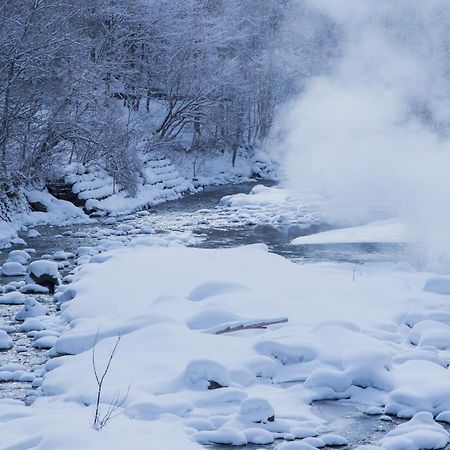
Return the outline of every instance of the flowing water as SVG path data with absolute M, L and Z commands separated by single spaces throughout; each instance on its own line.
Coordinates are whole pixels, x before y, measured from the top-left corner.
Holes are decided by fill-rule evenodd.
M 41 237 L 30 239 L 22 236 L 35 251 L 32 255 L 33 259 L 62 250 L 70 252 L 81 246 L 93 246 L 106 237 L 118 239 L 128 239 L 143 232 L 146 227 L 154 229 L 156 236 L 174 232 L 190 232 L 196 237 L 195 246 L 206 248 L 217 248 L 265 242 L 270 251 L 284 256 L 298 263 L 306 262 L 335 261 L 361 264 L 377 262 L 394 262 L 402 259 L 407 249 L 401 245 L 364 244 L 360 245 L 311 245 L 293 246 L 290 241 L 296 237 L 330 229 L 331 225 L 322 223 L 307 212 L 299 214 L 295 220 L 273 220 L 275 212 L 262 209 L 254 216 L 252 211 L 245 214 L 235 209 L 219 206 L 220 199 L 227 195 L 238 193 L 248 193 L 255 183 L 206 188 L 203 192 L 186 196 L 182 199 L 157 206 L 145 212 L 120 218 L 116 224 L 111 220 L 101 220 L 92 224 L 67 227 L 35 227 L 41 233 Z M 366 442 L 372 442 L 395 425 L 364 414 L 354 405 L 343 402 L 319 402 L 314 405 L 315 412 L 347 438 L 351 444 L 347 448 Z M 48 358 L 46 350 L 33 348 L 33 335 L 17 329 L 19 324 L 14 318 L 21 305 L 0 305 L 0 328 L 9 332 L 16 348 L 0 353 L 0 369 L 9 363 L 22 364 L 26 370 L 37 376 L 34 386 L 38 386 L 43 367 Z M 0 398 L 24 399 L 28 402 L 32 401 L 34 392 L 30 381 L 0 381 Z M 32 295 L 49 308 L 50 318 L 60 331 L 64 332 L 64 326 L 50 295 Z M 68 273 L 76 265 L 73 259 L 61 262 L 63 275 Z M 11 249 L 24 249 L 22 245 L 0 251 L 0 265 L 5 261 Z M 20 281 L 24 277 L 0 277 L 0 284 L 5 285 L 12 281 Z M 119 223 L 129 224 L 131 231 L 119 233 L 116 228 Z M 260 446 L 248 446 L 247 448 L 263 448 Z M 226 447 L 214 446 L 217 450 Z

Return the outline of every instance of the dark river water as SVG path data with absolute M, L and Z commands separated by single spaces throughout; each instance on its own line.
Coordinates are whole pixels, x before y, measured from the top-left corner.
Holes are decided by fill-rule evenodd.
M 408 249 L 400 245 L 365 244 L 361 245 L 310 245 L 294 246 L 289 242 L 296 237 L 330 229 L 333 225 L 298 218 L 287 223 L 273 223 L 270 211 L 259 210 L 259 219 L 254 221 L 240 215 L 239 211 L 219 206 L 220 199 L 228 194 L 247 193 L 255 186 L 254 182 L 245 184 L 215 187 L 209 187 L 202 192 L 151 208 L 147 212 L 120 218 L 117 222 L 100 219 L 95 223 L 70 227 L 36 227 L 42 236 L 32 239 L 22 236 L 34 250 L 33 259 L 61 250 L 72 251 L 81 246 L 93 246 L 109 232 L 115 233 L 117 225 L 121 223 L 132 225 L 131 237 L 140 233 L 136 230 L 150 227 L 162 235 L 172 232 L 191 232 L 197 238 L 195 246 L 206 248 L 217 248 L 264 242 L 270 251 L 280 254 L 298 263 L 326 261 L 336 261 L 362 264 L 370 262 L 398 261 L 403 259 Z M 349 440 L 349 449 L 361 444 L 373 442 L 394 426 L 396 422 L 382 422 L 377 417 L 364 415 L 357 405 L 341 402 L 318 402 L 314 407 L 315 412 Z M 8 330 L 15 345 L 21 345 L 20 353 L 14 349 L 0 353 L 0 367 L 9 363 L 18 363 L 33 371 L 39 380 L 43 365 L 48 359 L 46 351 L 32 348 L 33 338 L 24 332 L 10 330 L 19 323 L 13 319 L 20 306 L 0 306 L 0 329 Z M 24 399 L 29 403 L 33 400 L 33 391 L 30 382 L 0 382 L 0 398 Z M 50 313 L 58 321 L 58 313 L 50 295 L 32 295 L 49 308 Z M 5 261 L 11 249 L 24 249 L 22 245 L 0 251 L 0 266 Z M 12 281 L 20 281 L 23 277 L 0 277 L 0 284 L 5 285 Z M 247 446 L 246 448 L 271 449 L 275 446 Z M 70 271 L 74 263 L 69 261 L 63 275 Z M 212 446 L 215 450 L 227 448 L 222 446 Z

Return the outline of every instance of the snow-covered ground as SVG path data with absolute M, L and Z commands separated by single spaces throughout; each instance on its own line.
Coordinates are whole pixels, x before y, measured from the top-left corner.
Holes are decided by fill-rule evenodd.
M 16 320 L 25 320 L 20 328 L 29 332 L 37 348 L 49 349 L 51 357 L 43 369 L 25 373 L 22 367 L 5 366 L 0 377 L 10 380 L 32 377 L 37 398 L 29 408 L 13 400 L 0 401 L 0 441 L 6 449 L 119 448 L 132 444 L 135 448 L 192 449 L 208 444 L 275 446 L 278 450 L 307 449 L 345 445 L 347 439 L 318 415 L 312 402 L 324 399 L 348 399 L 384 424 L 392 415 L 407 420 L 366 448 L 394 450 L 443 448 L 449 441 L 449 433 L 438 423 L 450 423 L 450 384 L 448 380 L 450 357 L 450 276 L 417 271 L 405 263 L 355 265 L 346 263 L 295 264 L 271 252 L 262 244 L 225 249 L 198 249 L 183 246 L 193 242 L 192 235 L 152 236 L 153 226 L 148 211 L 137 214 L 132 222 L 117 223 L 115 217 L 104 221 L 114 228 L 92 227 L 95 247 L 81 247 L 72 253 L 60 251 L 48 256 L 57 261 L 30 262 L 30 256 L 21 250 L 9 253 L 6 270 L 20 269 L 38 277 L 48 272 L 58 281 L 55 267 L 67 267 L 67 260 L 74 261 L 74 269 L 54 295 L 62 317 L 43 317 L 49 306 L 26 297 L 28 290 L 39 289 L 34 278 L 16 285 L 20 292 L 9 292 L 0 296 L 6 303 L 17 304 Z M 305 195 L 303 200 L 278 187 L 255 186 L 249 195 L 240 194 L 224 197 L 216 214 L 250 225 L 256 221 L 275 224 L 320 221 L 320 198 Z M 355 228 L 320 233 L 303 238 L 313 243 L 363 242 L 395 242 L 405 240 L 402 225 L 392 220 Z M 102 375 L 117 344 L 100 396 L 100 421 L 112 411 L 114 417 L 100 430 L 94 426 L 95 407 L 98 391 L 94 368 Z M 8 335 L 11 327 L 5 327 L 0 340 L 6 351 L 14 345 Z
M 31 407 L 4 401 L 0 416 L 0 439 L 5 448 L 123 448 L 125 442 L 141 449 L 151 441 L 153 448 L 181 449 L 198 448 L 198 443 L 267 444 L 280 438 L 279 449 L 314 448 L 328 442 L 345 442 L 313 414 L 310 404 L 314 399 L 345 398 L 367 405 L 368 414 L 391 414 L 414 419 L 386 436 L 378 445 L 387 449 L 440 448 L 449 441 L 448 433 L 433 420 L 433 416 L 448 417 L 450 413 L 448 370 L 450 337 L 448 297 L 450 278 L 390 266 L 359 269 L 356 274 L 352 265 L 326 264 L 297 265 L 267 251 L 263 245 L 227 249 L 203 250 L 142 240 L 129 247 L 113 250 L 80 269 L 67 289 L 70 295 L 60 295 L 62 314 L 71 327 L 57 339 L 51 353 L 61 357 L 48 361 L 40 396 Z M 103 370 L 118 336 L 122 336 L 103 387 L 101 414 L 107 414 L 108 407 L 119 398 L 121 416 L 112 419 L 102 430 L 92 430 L 97 390 L 92 362 L 94 342 L 97 371 Z

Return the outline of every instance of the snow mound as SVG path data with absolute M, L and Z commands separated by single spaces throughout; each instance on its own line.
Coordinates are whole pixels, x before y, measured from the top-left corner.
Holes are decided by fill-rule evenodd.
M 29 231 L 28 229 L 27 236 L 29 238 L 36 238 L 41 236 L 41 233 L 38 231 L 34 229 L 30 229 Z
M 46 212 L 42 212 L 34 211 L 21 214 L 18 218 L 19 222 L 25 225 L 32 226 L 44 224 L 55 225 L 68 225 L 94 222 L 83 211 L 82 209 L 77 207 L 70 202 L 57 199 L 47 192 L 46 191 L 30 190 L 25 192 L 25 195 L 30 203 L 38 203 L 43 206 Z
M 274 439 L 273 434 L 266 430 L 258 428 L 248 428 L 243 431 L 243 433 L 248 444 L 265 445 L 273 443 Z
M 275 413 L 273 408 L 271 404 L 266 400 L 262 398 L 248 398 L 243 401 L 240 406 L 239 415 L 243 420 L 255 423 L 260 423 L 273 422 L 275 419 Z
M 448 376 L 448 370 L 439 365 L 427 360 L 411 360 L 393 368 L 391 374 L 394 388 L 388 395 L 385 410 L 386 414 L 394 414 L 403 418 L 410 418 L 419 412 L 426 411 L 435 415 L 446 410 L 450 410 L 450 379 Z M 432 380 L 432 383 L 424 383 L 424 380 Z
M 223 282 L 219 281 L 217 282 L 210 282 L 202 284 L 194 288 L 188 296 L 188 299 L 195 301 L 202 301 L 210 297 L 231 294 L 238 293 L 242 291 L 248 291 L 247 287 L 236 283 L 228 282 Z
M 296 245 L 317 244 L 372 243 L 400 243 L 409 241 L 408 232 L 404 224 L 395 220 L 387 220 L 372 223 L 365 225 L 356 227 L 337 229 L 299 237 L 293 240 L 292 244 Z
M 0 296 L 0 304 L 7 305 L 20 305 L 25 303 L 26 296 L 21 293 L 17 292 L 10 292 Z
M 8 277 L 11 276 L 20 276 L 25 275 L 26 271 L 25 267 L 21 264 L 17 262 L 5 262 L 2 267 L 1 274 Z
M 424 291 L 431 292 L 437 294 L 446 295 L 450 295 L 450 279 L 444 278 L 432 278 L 427 280 L 424 286 Z
M 193 389 L 198 389 L 202 390 L 209 389 L 213 389 L 221 387 L 225 387 L 230 385 L 230 378 L 227 369 L 222 365 L 214 361 L 206 360 L 195 360 L 190 362 L 186 368 L 182 378 L 186 384 L 188 386 Z
M 21 250 L 12 250 L 8 255 L 7 262 L 13 262 L 18 263 L 24 265 L 28 264 L 31 260 L 31 256 L 25 251 Z
M 435 422 L 431 413 L 427 412 L 420 412 L 413 417 L 409 422 L 400 425 L 388 433 L 385 438 L 381 440 L 381 446 L 388 450 L 412 450 L 435 449 L 443 449 L 450 441 L 450 435 L 443 427 Z
M 37 300 L 31 297 L 27 297 L 25 301 L 24 306 L 15 314 L 15 319 L 19 321 L 23 321 L 29 318 L 41 316 L 48 314 L 48 309 L 44 306 L 40 304 Z
M 13 346 L 12 340 L 10 339 L 8 335 L 4 330 L 0 330 L 0 351 L 4 350 L 8 350 L 12 348 Z
M 267 206 L 275 204 L 281 204 L 286 203 L 289 197 L 289 193 L 287 190 L 276 187 L 267 187 L 263 185 L 258 185 L 253 188 L 249 194 L 237 194 L 223 197 L 219 203 L 223 206 L 234 207 L 234 208 Z
M 202 431 L 195 434 L 194 436 L 197 441 L 203 444 L 217 444 L 239 446 L 248 444 L 245 435 L 241 432 L 230 428 L 224 427 L 217 430 L 211 431 Z
M 49 289 L 47 287 L 32 283 L 22 286 L 19 290 L 20 292 L 24 294 L 47 294 L 49 293 Z

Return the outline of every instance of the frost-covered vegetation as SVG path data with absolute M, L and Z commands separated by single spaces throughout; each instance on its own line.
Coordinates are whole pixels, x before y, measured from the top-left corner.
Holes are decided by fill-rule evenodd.
M 302 67 L 320 72 L 323 64 L 317 54 L 329 52 L 320 37 L 320 27 L 296 27 L 299 21 L 308 26 L 304 5 L 292 0 L 239 1 L 203 0 L 77 0 L 69 2 L 49 0 L 3 1 L 0 6 L 0 193 L 15 193 L 21 186 L 40 186 L 49 179 L 59 178 L 67 164 L 78 163 L 84 172 L 89 168 L 102 171 L 112 178 L 111 190 L 118 186 L 132 195 L 136 195 L 142 170 L 142 154 L 159 151 L 178 160 L 184 152 L 189 152 L 190 178 L 201 175 L 200 167 L 210 158 L 227 155 L 223 166 L 234 166 L 239 156 L 251 159 L 269 133 L 276 107 L 299 90 L 294 64 L 286 65 L 289 54 L 303 57 Z M 303 36 L 300 41 L 288 39 L 287 28 Z M 309 49 L 316 40 L 314 55 Z

